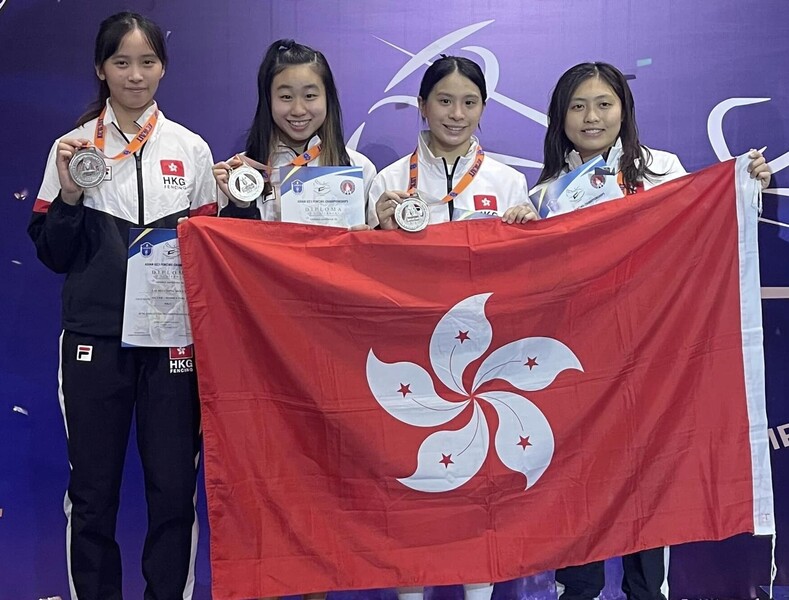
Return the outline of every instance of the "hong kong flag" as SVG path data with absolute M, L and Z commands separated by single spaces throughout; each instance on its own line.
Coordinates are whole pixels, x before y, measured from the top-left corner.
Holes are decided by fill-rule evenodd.
M 163 175 L 176 176 L 183 177 L 185 173 L 184 172 L 184 166 L 182 161 L 178 160 L 161 160 L 160 162 L 161 170 Z
M 495 195 L 486 194 L 484 195 L 474 195 L 473 198 L 474 202 L 475 210 L 480 211 L 486 210 L 493 211 L 497 211 L 497 199 Z
M 756 225 L 756 185 L 732 160 L 643 193 L 544 221 L 512 226 L 492 219 L 434 225 L 414 235 L 399 230 L 354 232 L 293 224 L 195 218 L 179 226 L 202 406 L 214 598 L 222 600 L 334 590 L 505 580 L 549 569 L 682 542 L 719 539 L 743 532 L 770 533 L 774 530 L 764 398 Z

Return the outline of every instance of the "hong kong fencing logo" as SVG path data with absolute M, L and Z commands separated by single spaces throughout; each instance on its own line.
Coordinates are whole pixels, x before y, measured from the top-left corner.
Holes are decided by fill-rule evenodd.
M 485 304 L 492 294 L 486 293 L 469 297 L 456 304 L 438 322 L 430 339 L 429 354 L 433 373 L 445 386 L 463 397 L 463 401 L 450 401 L 438 396 L 430 373 L 420 365 L 410 362 L 384 363 L 370 348 L 366 366 L 367 384 L 380 406 L 398 420 L 412 426 L 432 428 L 450 424 L 471 406 L 471 416 L 467 424 L 458 429 L 446 429 L 429 434 L 418 449 L 416 471 L 409 476 L 397 480 L 406 486 L 421 492 L 446 492 L 464 485 L 478 473 L 488 455 L 490 430 L 481 404 L 486 403 L 496 411 L 498 423 L 494 439 L 494 447 L 499 459 L 508 468 L 526 476 L 526 490 L 534 485 L 550 465 L 554 451 L 554 437 L 550 424 L 540 409 L 522 394 L 503 389 L 496 381 L 509 383 L 513 388 L 525 392 L 541 390 L 549 386 L 562 371 L 570 369 L 583 371 L 580 361 L 566 345 L 556 339 L 545 337 L 529 337 L 518 339 L 487 353 L 492 340 L 493 329 L 485 314 Z M 470 389 L 465 386 L 463 376 L 467 366 L 485 356 L 475 374 Z

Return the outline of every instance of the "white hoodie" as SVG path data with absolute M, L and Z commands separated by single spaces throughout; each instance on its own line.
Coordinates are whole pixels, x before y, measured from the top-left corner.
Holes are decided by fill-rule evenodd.
M 468 211 L 481 211 L 502 215 L 510 207 L 528 202 L 528 187 L 524 174 L 486 155 L 478 172 L 468 187 L 455 198 L 453 203 L 455 208 Z M 472 136 L 469 151 L 457 161 L 453 171 L 443 158 L 434 156 L 427 146 L 429 131 L 422 131 L 418 140 L 418 177 L 417 190 L 423 194 L 427 200 L 444 198 L 473 164 L 479 144 L 477 138 Z M 383 169 L 374 179 L 368 194 L 368 224 L 376 226 L 378 222 L 375 205 L 383 191 L 407 191 L 409 180 L 410 154 Z M 451 219 L 448 203 L 430 205 L 430 224 L 447 222 Z M 447 172 L 452 173 L 452 180 L 448 190 Z

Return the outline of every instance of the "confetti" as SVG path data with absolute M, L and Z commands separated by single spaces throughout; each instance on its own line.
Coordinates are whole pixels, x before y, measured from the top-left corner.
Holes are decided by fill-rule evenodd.
M 17 192 L 14 192 L 14 198 L 17 200 L 22 201 L 26 200 L 29 193 L 28 189 L 26 188 L 25 188 Z
M 167 32 L 166 30 L 165 40 L 168 41 L 170 36 L 172 32 L 173 31 L 169 30 Z
M 12 264 L 19 265 L 23 264 L 20 262 L 22 261 L 15 260 L 11 260 Z
M 60 596 L 53 596 L 49 597 L 41 598 L 38 600 L 62 600 L 62 597 Z M 61 0 L 57 0 L 59 1 Z
M 13 411 L 22 414 L 26 416 L 29 416 L 28 410 L 22 407 L 18 406 L 13 406 Z
M 652 64 L 652 59 L 650 58 L 646 58 L 642 59 L 638 59 L 636 62 L 636 67 L 641 67 L 648 66 Z
M 0 508 L 0 518 L 2 518 L 3 514 L 3 508 Z

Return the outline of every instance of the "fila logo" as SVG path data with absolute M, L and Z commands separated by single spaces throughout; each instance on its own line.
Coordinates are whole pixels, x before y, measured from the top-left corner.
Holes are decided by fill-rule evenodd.
M 92 360 L 92 356 L 93 346 L 87 345 L 78 345 L 76 353 L 76 361 L 89 362 Z

